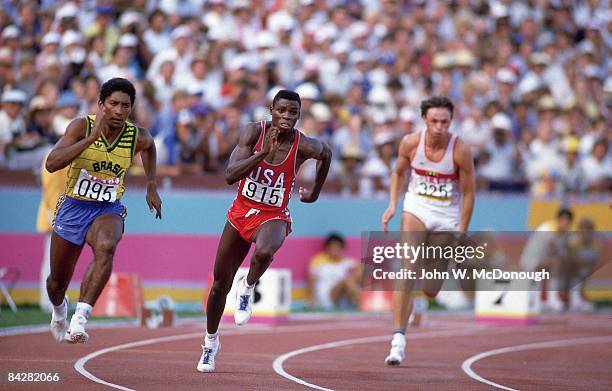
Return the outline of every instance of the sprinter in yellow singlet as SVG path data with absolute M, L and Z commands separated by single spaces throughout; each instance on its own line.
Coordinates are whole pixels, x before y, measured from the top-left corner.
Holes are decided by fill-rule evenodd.
M 104 83 L 100 91 L 97 114 L 74 119 L 68 126 L 64 135 L 47 157 L 46 170 L 53 172 L 68 166 L 68 178 L 65 192 L 60 198 L 53 225 L 50 255 L 51 271 L 47 281 L 47 290 L 53 309 L 50 329 L 53 336 L 58 342 L 83 343 L 90 339 L 84 328 L 92 308 L 110 277 L 115 249 L 122 236 L 127 209 L 120 201 L 124 191 L 124 177 L 136 154 L 140 152 L 147 179 L 146 201 L 151 211 L 156 210 L 156 218 L 161 218 L 161 201 L 156 188 L 156 151 L 154 141 L 148 131 L 127 121 L 135 100 L 135 88 L 130 81 L 120 78 L 113 78 Z M 67 320 L 67 301 L 65 295 L 77 261 L 86 241 L 91 246 L 95 258 L 89 266 L 81 284 L 79 301 L 69 326 Z

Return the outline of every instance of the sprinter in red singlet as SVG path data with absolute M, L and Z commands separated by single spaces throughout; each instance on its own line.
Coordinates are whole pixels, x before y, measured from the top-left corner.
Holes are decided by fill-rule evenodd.
M 225 173 L 228 184 L 239 183 L 237 196 L 227 214 L 227 222 L 221 237 L 214 266 L 214 279 L 207 302 L 207 327 L 202 354 L 196 369 L 201 372 L 215 372 L 215 357 L 220 348 L 218 327 L 234 277 L 253 243 L 256 249 L 250 263 L 248 275 L 239 282 L 237 300 L 234 317 L 237 325 L 246 324 L 250 317 L 255 284 L 270 264 L 276 251 L 280 248 L 285 238 L 291 231 L 291 220 L 288 204 L 295 181 L 295 174 L 302 163 L 310 158 L 318 160 L 315 182 L 311 190 L 299 188 L 300 201 L 308 203 L 316 201 L 327 176 L 332 156 L 330 148 L 325 144 L 315 139 L 307 137 L 294 127 L 300 115 L 301 103 L 299 95 L 292 91 L 280 90 L 274 98 L 270 109 L 272 120 L 249 125 L 242 131 L 239 142 L 232 153 Z

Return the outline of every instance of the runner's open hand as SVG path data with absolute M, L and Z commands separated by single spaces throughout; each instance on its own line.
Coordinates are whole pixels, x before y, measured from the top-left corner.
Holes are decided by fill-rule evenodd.
M 395 208 L 393 207 L 388 207 L 385 212 L 384 212 L 381 220 L 382 226 L 383 231 L 386 232 L 388 231 L 388 224 L 389 222 L 393 217 L 395 213 Z
M 156 215 L 155 218 L 160 219 L 162 218 L 162 202 L 159 196 L 155 185 L 151 185 L 147 187 L 146 201 L 148 205 L 151 212 L 156 211 Z

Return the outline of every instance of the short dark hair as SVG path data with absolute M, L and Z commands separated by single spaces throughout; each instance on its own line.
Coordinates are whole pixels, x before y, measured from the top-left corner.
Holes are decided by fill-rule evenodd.
M 345 244 L 345 239 L 339 233 L 333 232 L 326 237 L 324 245 L 326 247 L 332 242 L 336 241 L 337 242 L 344 248 Z
M 450 99 L 446 97 L 442 96 L 435 96 L 421 102 L 421 116 L 424 117 L 426 116 L 427 112 L 430 108 L 444 108 L 449 110 L 452 118 L 454 110 L 454 105 Z
M 280 99 L 284 99 L 293 101 L 297 101 L 299 106 L 301 107 L 301 100 L 299 94 L 293 91 L 289 90 L 279 90 L 273 99 L 272 106 L 274 106 Z
M 565 207 L 561 207 L 557 213 L 557 218 L 565 217 L 569 219 L 570 221 L 573 220 L 574 215 L 572 211 L 569 208 Z
M 118 91 L 126 93 L 130 98 L 132 107 L 134 104 L 136 93 L 135 88 L 133 84 L 128 80 L 124 78 L 112 78 L 104 83 L 101 87 L 99 97 L 100 102 L 104 102 L 113 92 Z

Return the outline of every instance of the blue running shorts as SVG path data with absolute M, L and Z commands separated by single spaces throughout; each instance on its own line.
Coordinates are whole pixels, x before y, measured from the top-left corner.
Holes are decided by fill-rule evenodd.
M 91 225 L 96 218 L 103 215 L 115 214 L 125 219 L 127 215 L 127 208 L 118 200 L 111 203 L 107 202 L 80 200 L 63 195 L 64 199 L 59 201 L 59 206 L 56 212 L 53 224 L 53 229 L 55 233 L 64 239 L 77 245 L 83 245 L 88 231 Z

